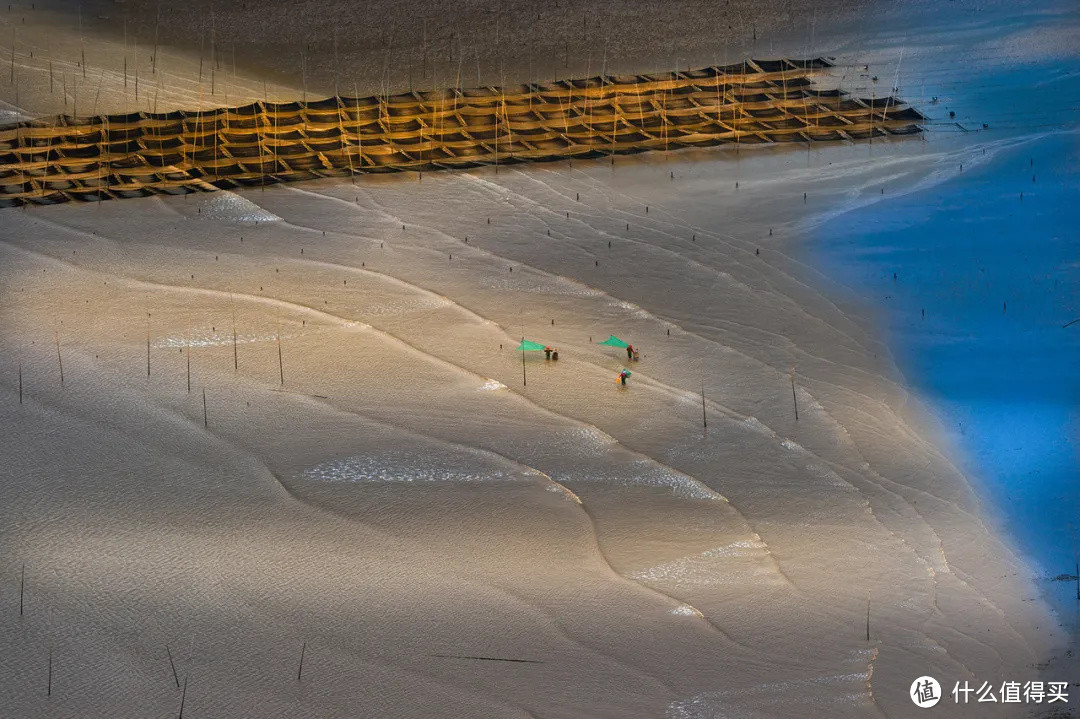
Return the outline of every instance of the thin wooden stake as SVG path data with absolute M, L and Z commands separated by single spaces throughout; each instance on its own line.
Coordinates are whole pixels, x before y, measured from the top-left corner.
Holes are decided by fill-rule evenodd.
M 24 599 L 25 577 L 25 563 L 23 563 L 21 568 L 20 581 L 20 592 L 19 613 L 22 617 L 24 610 Z
M 56 340 L 56 344 L 58 360 L 60 376 L 61 385 L 65 384 L 64 383 L 64 375 L 63 370 L 62 359 L 60 349 L 58 330 L 55 334 Z
M 157 11 L 154 35 L 154 49 L 152 57 L 152 74 L 157 75 L 159 45 L 158 41 L 160 22 L 160 4 L 157 4 Z
M 147 317 L 147 325 L 146 344 L 147 352 L 146 356 L 147 360 L 147 377 L 150 377 L 150 313 L 148 313 Z
M 527 386 L 526 368 L 525 357 L 524 341 L 524 337 L 522 337 L 522 356 L 523 378 L 523 386 Z
M 190 363 L 191 355 L 190 328 L 187 334 L 186 360 L 187 372 L 186 374 L 187 378 L 187 391 L 190 395 L 191 387 L 191 361 Z
M 178 715 L 178 719 L 183 719 L 183 715 L 186 698 L 187 676 L 183 685 L 182 693 L 181 702 Z
M 707 428 L 707 423 L 706 408 L 703 382 L 702 384 L 702 393 L 701 391 L 702 402 L 703 424 L 703 428 Z
M 172 672 L 174 679 L 177 688 L 180 688 L 180 685 L 174 662 L 168 645 L 165 645 L 166 650 Z
M 871 593 L 868 589 L 867 598 L 866 628 L 866 641 L 870 642 L 870 605 Z
M 204 427 L 208 427 L 207 410 L 207 404 L 205 386 L 202 389 L 202 395 L 204 415 Z
M 47 696 L 51 696 L 51 689 L 53 669 L 53 648 L 52 641 L 50 638 L 49 645 L 48 670 L 48 675 Z
M 302 646 L 302 650 L 300 659 L 298 672 L 297 677 L 298 682 L 301 678 L 303 668 L 303 664 L 306 652 L 306 640 Z
M 235 310 L 234 308 L 232 315 L 233 344 L 234 354 L 234 371 L 238 371 L 238 359 L 237 342 L 236 319 Z
M 794 377 L 792 374 L 791 379 L 791 383 L 792 389 L 795 418 L 796 422 L 798 419 L 797 398 L 795 388 Z
M 1070 527 L 1070 535 L 1072 540 L 1074 552 L 1074 566 L 1076 583 L 1077 601 L 1080 602 L 1080 548 L 1077 543 L 1075 535 L 1071 526 Z
M 281 345 L 280 332 L 277 335 L 277 346 L 279 362 L 279 377 L 281 386 L 284 386 L 283 369 L 282 352 Z

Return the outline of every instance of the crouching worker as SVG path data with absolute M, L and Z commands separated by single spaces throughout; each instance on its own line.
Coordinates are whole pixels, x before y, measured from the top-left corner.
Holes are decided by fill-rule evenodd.
M 551 352 L 551 359 L 554 361 L 558 361 L 559 357 L 559 352 L 558 348 L 554 348 Z

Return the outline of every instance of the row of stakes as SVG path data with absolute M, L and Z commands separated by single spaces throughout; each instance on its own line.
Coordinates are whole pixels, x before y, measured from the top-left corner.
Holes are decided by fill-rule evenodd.
M 61 385 L 64 385 L 64 374 L 59 332 L 55 332 L 55 344 Z M 151 376 L 151 340 L 149 324 L 150 313 L 148 313 L 146 347 L 146 366 L 147 376 Z M 284 386 L 283 361 L 280 334 L 276 338 L 279 367 L 279 383 Z M 22 366 L 21 362 L 18 367 L 19 403 L 23 404 L 24 389 Z M 238 369 L 238 356 L 236 328 L 233 324 L 233 342 L 234 370 Z M 205 385 L 201 390 L 202 396 L 204 427 L 208 425 L 208 415 Z M 190 346 L 186 357 L 187 371 L 187 392 L 191 392 L 190 353 Z M 644 213 L 649 215 L 650 205 L 644 205 Z M 580 202 L 580 193 L 575 193 L 575 200 Z M 796 397 L 795 418 L 798 419 L 797 400 Z M 692 233 L 692 241 L 696 243 L 696 233 Z M 464 243 L 469 243 L 468 236 L 464 236 Z M 704 416 L 704 392 L 702 392 L 703 410 Z M 626 223 L 626 231 L 630 230 L 630 224 Z M 703 424 L 707 427 L 707 421 L 703 416 Z M 760 256 L 760 247 L 754 253 Z M 773 236 L 773 231 L 770 227 L 769 236 Z M 406 230 L 406 225 L 402 224 L 402 231 Z M 792 378 L 793 396 L 794 398 L 794 382 Z M 612 247 L 612 243 L 609 239 L 608 248 Z M 670 337 L 670 328 L 665 332 Z M 513 273 L 512 264 L 508 272 Z M 671 172 L 671 179 L 674 179 L 674 172 Z M 380 248 L 384 247 L 384 243 L 380 242 Z M 486 223 L 491 224 L 490 216 Z M 735 185 L 737 190 L 739 185 L 737 181 Z M 354 199 L 359 203 L 359 196 Z M 565 212 L 568 218 L 571 213 Z M 301 247 L 300 254 L 305 252 Z M 362 267 L 366 267 L 366 263 L 362 263 Z M 597 259 L 594 264 L 600 264 Z M 347 285 L 347 279 L 342 281 Z M 258 227 L 258 220 L 254 224 Z M 327 234 L 323 230 L 321 235 Z M 243 242 L 242 235 L 239 242 Z M 452 253 L 449 258 L 452 262 Z M 804 192 L 804 202 L 806 197 Z
M 60 347 L 59 333 L 56 332 L 56 346 L 61 385 L 64 383 L 64 377 L 62 357 Z M 282 386 L 284 385 L 284 378 L 280 336 L 277 336 L 277 345 L 279 364 L 279 379 Z M 19 402 L 23 403 L 23 388 L 22 367 L 20 363 L 19 368 Z M 150 337 L 148 326 L 147 341 L 147 376 L 150 376 Z M 204 386 L 202 392 L 203 396 L 204 426 L 208 426 L 205 390 Z M 233 331 L 234 349 L 234 369 L 238 369 L 235 326 Z M 187 388 L 191 392 L 190 365 L 190 351 L 187 360 L 188 369 Z M 795 399 L 795 415 L 798 420 L 797 400 L 794 396 L 793 386 L 793 399 Z M 650 206 L 644 204 L 644 213 L 649 214 Z M 696 233 L 692 233 L 691 241 L 696 243 Z M 575 193 L 575 200 L 580 202 L 580 193 Z M 805 203 L 808 197 L 807 193 L 803 193 L 803 199 Z M 760 248 L 755 248 L 755 255 L 760 255 Z M 625 223 L 626 231 L 630 230 L 630 223 Z M 1007 304 L 1003 302 L 1003 312 L 1007 310 Z M 736 190 L 740 187 L 737 180 L 734 184 Z M 464 236 L 464 243 L 469 243 L 468 236 Z M 675 179 L 673 170 L 670 174 L 671 180 Z M 769 228 L 769 236 L 773 236 L 773 229 Z M 612 241 L 608 239 L 608 248 L 612 247 Z M 511 264 L 508 269 L 511 274 L 514 268 Z M 594 259 L 594 265 L 598 267 L 599 261 Z M 960 163 L 959 170 L 963 173 L 963 165 Z M 402 224 L 402 231 L 406 230 L 406 225 Z M 568 210 L 565 217 L 569 218 L 570 214 Z M 1032 175 L 1032 182 L 1035 182 L 1035 175 Z M 894 272 L 893 278 L 895 282 L 897 277 Z M 486 224 L 491 224 L 490 216 Z M 384 247 L 384 243 L 380 242 L 380 248 Z M 448 258 L 452 262 L 452 252 Z M 921 313 L 925 319 L 925 309 Z M 359 203 L 359 196 L 354 199 Z M 880 192 L 884 195 L 884 187 Z M 550 229 L 546 232 L 550 237 Z M 670 328 L 666 332 L 670 336 Z M 302 247 L 300 253 L 305 253 Z M 367 267 L 365 262 L 361 267 Z M 254 223 L 258 227 L 258 220 Z M 243 242 L 242 235 L 239 240 Z M 348 280 L 343 280 L 346 285 Z M 1029 162 L 1033 165 L 1033 159 Z M 325 230 L 321 233 L 325 236 Z

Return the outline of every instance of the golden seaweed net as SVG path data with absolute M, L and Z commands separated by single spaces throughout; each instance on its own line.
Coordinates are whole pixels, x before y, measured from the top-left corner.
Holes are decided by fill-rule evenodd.
M 259 102 L 234 108 L 86 117 L 61 116 L 0 127 L 0 207 L 192 192 L 370 172 L 456 168 L 615 155 L 732 143 L 746 144 L 851 140 L 920 133 L 924 117 L 892 96 L 860 100 L 841 91 L 815 88 L 812 78 L 832 65 L 821 58 L 806 60 L 747 61 L 734 65 L 658 75 L 608 76 L 497 88 L 453 89 L 361 98 L 334 97 L 320 101 L 279 103 Z

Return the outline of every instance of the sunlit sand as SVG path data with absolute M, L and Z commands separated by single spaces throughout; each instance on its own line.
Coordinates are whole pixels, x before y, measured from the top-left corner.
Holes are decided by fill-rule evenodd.
M 460 170 L 328 178 L 231 190 L 0 210 L 0 412 L 4 428 L 0 498 L 0 704 L 12 716 L 174 716 L 262 716 L 728 718 L 909 716 L 909 683 L 923 674 L 994 681 L 1032 679 L 1068 642 L 1010 541 L 951 457 L 926 409 L 910 393 L 866 309 L 852 306 L 798 249 L 810 223 L 843 222 L 842 210 L 933 182 L 946 165 L 975 162 L 985 148 L 907 138 L 781 148 L 712 148 Z M 157 97 L 158 110 L 204 99 L 197 48 L 160 50 L 176 77 Z M 116 67 L 125 52 L 112 35 L 74 35 L 51 15 L 30 22 L 36 44 L 52 31 L 71 68 L 81 41 Z M 60 113 L 36 58 L 19 45 L 20 114 Z M 124 111 L 135 100 L 114 69 L 100 79 L 100 112 Z M 262 77 L 242 66 L 229 72 L 233 105 L 262 95 Z M 524 337 L 560 349 L 559 361 L 513 350 Z M 1013 716 L 1007 706 L 950 707 L 954 716 Z M 613 334 L 638 347 L 640 360 L 598 343 Z M 851 40 L 818 27 L 815 42 L 830 50 Z M 275 101 L 314 91 L 278 81 Z M 803 36 L 777 52 L 804 48 Z

